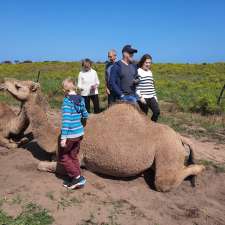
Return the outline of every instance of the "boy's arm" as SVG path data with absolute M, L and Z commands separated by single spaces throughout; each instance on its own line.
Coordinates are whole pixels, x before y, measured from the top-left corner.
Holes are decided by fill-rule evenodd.
M 61 140 L 66 139 L 67 139 L 69 128 L 69 123 L 67 122 L 68 120 L 68 113 L 71 113 L 71 110 L 66 103 L 66 101 L 64 100 L 62 105 L 61 112 L 62 116 L 61 123 Z
M 86 109 L 84 99 L 83 101 L 83 97 L 80 104 L 81 104 L 81 108 L 80 106 L 81 110 L 81 118 L 82 116 L 81 121 L 83 126 L 85 127 L 86 126 L 86 122 L 88 118 L 89 115 Z

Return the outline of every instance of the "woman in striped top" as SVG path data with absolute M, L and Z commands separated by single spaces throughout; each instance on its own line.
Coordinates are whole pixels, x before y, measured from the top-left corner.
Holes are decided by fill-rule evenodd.
M 140 99 L 139 104 L 142 111 L 146 114 L 148 114 L 148 109 L 150 108 L 151 109 L 153 114 L 151 118 L 151 120 L 155 122 L 157 121 L 160 114 L 160 111 L 154 85 L 154 81 L 153 76 L 151 70 L 152 58 L 149 54 L 145 54 L 141 59 L 138 64 L 138 83 L 136 87 L 136 93 L 139 97 Z

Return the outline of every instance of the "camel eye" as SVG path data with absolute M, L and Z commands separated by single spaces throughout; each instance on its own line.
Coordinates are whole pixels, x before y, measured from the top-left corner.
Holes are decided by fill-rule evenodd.
M 22 87 L 16 84 L 15 86 L 17 90 L 18 90 Z

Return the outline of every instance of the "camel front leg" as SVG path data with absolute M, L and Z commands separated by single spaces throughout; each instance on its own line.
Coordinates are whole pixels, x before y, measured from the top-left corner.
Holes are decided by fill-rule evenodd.
M 28 139 L 30 138 L 24 137 L 22 138 L 18 141 L 14 142 L 20 147 L 30 142 L 32 140 Z
M 40 161 L 42 162 L 39 162 L 37 169 L 43 172 L 49 172 L 54 173 L 56 172 L 57 162 L 44 161 Z
M 49 162 L 51 161 L 43 161 L 39 162 L 38 166 L 38 170 L 39 170 L 43 172 L 47 172 L 54 173 L 61 175 L 66 175 L 66 173 L 62 165 L 61 165 L 55 161 Z
M 0 146 L 5 147 L 10 149 L 13 148 L 17 148 L 18 146 L 16 142 L 15 144 L 15 142 L 4 137 L 0 134 Z

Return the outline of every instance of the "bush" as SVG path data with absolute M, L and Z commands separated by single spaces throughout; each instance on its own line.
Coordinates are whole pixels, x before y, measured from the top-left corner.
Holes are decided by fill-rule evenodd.
M 198 112 L 204 115 L 217 113 L 217 114 L 219 113 L 221 109 L 219 107 L 216 103 L 216 99 L 213 98 L 213 97 L 206 95 L 202 95 L 204 96 L 199 96 L 195 98 L 194 104 L 191 108 L 192 111 L 197 112 Z
M 6 60 L 1 63 L 3 64 L 11 64 L 13 63 L 9 60 Z
M 21 63 L 32 63 L 32 61 L 30 60 L 26 60 Z

